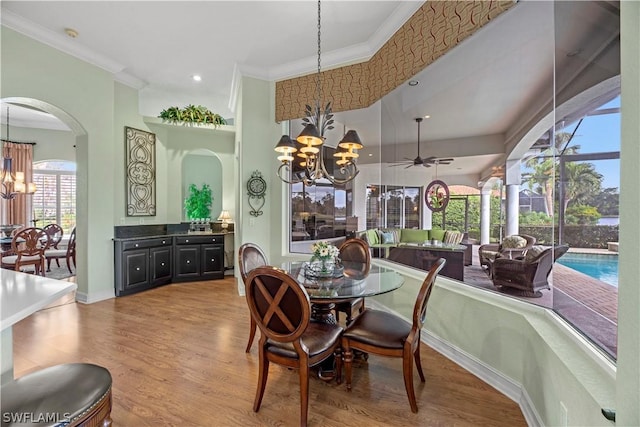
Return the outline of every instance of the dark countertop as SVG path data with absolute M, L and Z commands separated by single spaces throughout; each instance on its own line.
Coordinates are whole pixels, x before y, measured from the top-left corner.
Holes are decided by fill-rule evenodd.
M 113 241 L 129 241 L 144 240 L 158 238 L 168 238 L 176 236 L 223 236 L 228 234 L 230 235 L 234 234 L 231 231 L 226 233 L 178 233 L 155 235 L 139 236 L 131 237 L 127 237 L 113 238 Z

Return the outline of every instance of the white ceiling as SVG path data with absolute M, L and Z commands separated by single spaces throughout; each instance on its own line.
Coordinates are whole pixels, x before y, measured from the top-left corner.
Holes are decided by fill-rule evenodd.
M 162 109 L 175 105 L 201 104 L 229 119 L 235 113 L 230 110 L 234 79 L 240 74 L 268 80 L 278 80 L 314 72 L 317 66 L 317 3 L 310 1 L 42 1 L 2 1 L 2 24 L 110 71 L 119 81 L 139 89 L 141 115 L 157 116 Z M 373 157 L 364 150 L 362 161 L 390 161 L 416 157 L 417 128 L 413 118 L 429 114 L 431 118 L 422 122 L 421 154 L 456 158 L 447 174 L 478 173 L 495 165 L 504 157 L 504 148 L 491 144 L 481 147 L 478 141 L 490 135 L 505 136 L 538 98 L 551 90 L 554 62 L 559 70 L 577 60 L 590 61 L 594 48 L 589 46 L 594 34 L 604 34 L 597 43 L 604 43 L 616 17 L 616 2 L 572 2 L 573 8 L 562 8 L 549 1 L 521 0 L 518 4 L 491 22 L 417 75 L 419 86 L 402 85 L 370 108 L 336 115 L 337 120 L 357 130 Z M 322 67 L 328 68 L 369 59 L 423 3 L 419 1 L 326 1 L 322 2 Z M 64 33 L 64 28 L 73 28 L 80 35 L 72 39 Z M 20 120 L 20 112 L 12 109 L 10 121 Z M 192 74 L 200 74 L 204 80 L 198 84 L 191 79 Z M 394 147 L 385 151 L 379 145 Z

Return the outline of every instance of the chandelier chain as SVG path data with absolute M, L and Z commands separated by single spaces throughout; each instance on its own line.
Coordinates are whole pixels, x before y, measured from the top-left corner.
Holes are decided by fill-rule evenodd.
M 318 31 L 317 44 L 317 51 L 318 55 L 317 62 L 317 70 L 316 87 L 318 98 L 316 102 L 318 110 L 322 104 L 321 101 L 321 0 L 318 0 L 318 20 L 317 27 Z

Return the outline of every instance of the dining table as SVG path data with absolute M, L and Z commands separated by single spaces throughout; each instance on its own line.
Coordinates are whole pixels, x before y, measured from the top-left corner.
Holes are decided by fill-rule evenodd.
M 333 271 L 326 274 L 319 274 L 310 268 L 311 263 L 307 261 L 284 262 L 281 267 L 298 281 L 306 290 L 310 299 L 312 311 L 311 315 L 313 321 L 332 323 L 336 322 L 333 312 L 336 303 L 349 301 L 356 298 L 373 296 L 391 292 L 401 287 L 404 282 L 404 277 L 394 270 L 390 268 L 357 262 L 342 262 L 337 264 Z

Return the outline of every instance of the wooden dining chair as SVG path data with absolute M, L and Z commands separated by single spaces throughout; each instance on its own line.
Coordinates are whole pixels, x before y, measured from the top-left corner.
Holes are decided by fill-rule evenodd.
M 49 247 L 45 253 L 51 251 L 55 251 L 59 250 L 58 246 L 61 241 L 63 237 L 64 233 L 63 229 L 56 223 L 51 223 L 43 227 L 43 230 L 49 235 L 50 239 L 50 243 Z M 51 262 L 49 259 L 46 272 L 50 271 L 50 266 Z M 60 266 L 58 258 L 55 257 L 58 268 Z
M 239 264 L 240 274 L 246 288 L 247 285 L 246 280 L 249 273 L 255 268 L 268 265 L 268 261 L 264 252 L 257 244 L 251 243 L 245 243 L 239 247 Z M 257 326 L 252 316 L 250 316 L 250 330 L 249 337 L 245 352 L 249 353 L 257 330 Z
M 49 247 L 50 237 L 42 228 L 34 227 L 19 229 L 14 235 L 11 244 L 11 251 L 12 255 L 2 257 L 1 263 L 3 268 L 10 268 L 20 272 L 24 266 L 34 265 L 35 274 L 44 276 L 45 268 L 45 261 L 44 252 Z
M 66 261 L 69 272 L 73 274 L 71 267 L 72 263 L 74 268 L 76 267 L 76 231 L 75 226 L 70 235 L 68 243 L 66 249 L 54 249 L 50 248 L 45 251 L 45 258 L 47 262 L 47 272 L 51 271 L 51 264 L 52 260 L 55 260 L 60 268 L 59 259 L 64 258 Z
M 415 362 L 421 381 L 425 383 L 425 378 L 422 370 L 420 354 L 420 340 L 421 330 L 425 320 L 427 305 L 436 277 L 447 261 L 441 257 L 433 264 L 418 293 L 414 307 L 412 325 L 396 315 L 381 310 L 365 309 L 344 332 L 341 340 L 344 358 L 347 390 L 351 391 L 353 353 L 354 349 L 383 356 L 403 358 L 403 373 L 405 386 L 412 412 L 417 413 L 418 409 L 413 384 L 413 360 Z
M 354 238 L 346 240 L 339 248 L 340 253 L 339 257 L 344 266 L 344 274 L 348 276 L 350 275 L 355 276 L 364 277 L 368 274 L 371 263 L 371 252 L 368 243 L 362 239 Z M 349 325 L 355 312 L 362 313 L 365 307 L 364 302 L 364 298 L 356 298 L 349 301 L 342 302 L 335 304 L 335 313 L 336 321 L 339 321 L 339 312 L 344 312 L 346 316 L 346 324 Z
M 261 335 L 259 342 L 259 378 L 253 408 L 255 412 L 259 411 L 266 386 L 270 362 L 292 368 L 298 369 L 300 386 L 300 426 L 307 426 L 310 368 L 335 355 L 338 383 L 340 383 L 341 362 L 340 343 L 341 327 L 337 325 L 310 321 L 311 309 L 310 300 L 306 290 L 294 278 L 284 271 L 274 267 L 260 267 L 251 271 L 247 279 L 246 298 L 252 317 L 260 329 Z

